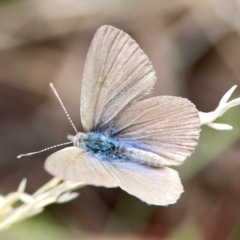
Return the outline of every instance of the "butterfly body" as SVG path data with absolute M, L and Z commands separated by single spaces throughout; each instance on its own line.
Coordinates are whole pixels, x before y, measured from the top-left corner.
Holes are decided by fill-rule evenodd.
M 130 153 L 127 152 L 126 148 L 122 142 L 122 144 L 109 136 L 105 133 L 96 133 L 92 132 L 94 133 L 78 133 L 76 136 L 68 135 L 68 139 L 73 142 L 74 146 L 76 146 L 82 149 L 86 152 L 95 156 L 102 160 L 121 159 L 126 159 L 128 158 Z

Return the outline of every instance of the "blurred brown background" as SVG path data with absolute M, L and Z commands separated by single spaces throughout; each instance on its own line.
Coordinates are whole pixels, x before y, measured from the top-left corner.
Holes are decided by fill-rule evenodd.
M 49 87 L 49 82 L 53 82 L 78 129 L 82 130 L 79 115 L 79 99 L 84 61 L 92 38 L 98 27 L 104 24 L 112 25 L 129 33 L 139 44 L 149 57 L 157 73 L 158 79 L 153 95 L 167 94 L 187 97 L 202 111 L 210 111 L 215 109 L 224 93 L 234 85 L 240 83 L 240 0 L 193 0 L 189 1 L 173 0 L 117 0 L 113 1 L 101 0 L 41 0 L 0 0 L 0 192 L 4 194 L 16 190 L 19 183 L 25 176 L 28 180 L 27 192 L 32 193 L 51 178 L 43 169 L 44 160 L 54 150 L 34 156 L 17 160 L 17 154 L 38 150 L 66 141 L 66 133 L 74 133 L 55 97 Z M 219 122 L 223 121 L 234 126 L 232 131 L 219 131 L 203 128 L 199 144 L 195 152 L 182 166 L 178 167 L 186 191 L 176 204 L 168 207 L 157 207 L 149 206 L 118 189 L 105 189 L 88 186 L 80 190 L 81 197 L 66 204 L 49 206 L 44 213 L 14 226 L 10 229 L 0 233 L 0 240 L 27 240 L 100 239 L 153 240 L 157 239 L 178 240 L 195 240 L 199 239 L 214 240 L 240 240 L 240 108 L 236 107 L 228 112 Z M 238 88 L 234 97 L 240 96 L 240 92 Z

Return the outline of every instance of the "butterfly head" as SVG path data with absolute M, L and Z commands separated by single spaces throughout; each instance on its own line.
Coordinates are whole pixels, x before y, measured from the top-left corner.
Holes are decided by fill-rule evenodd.
M 84 139 L 84 135 L 86 135 L 86 134 L 79 132 L 74 136 L 75 135 L 70 135 L 70 133 L 67 137 L 67 139 L 71 141 L 74 145 L 75 146 L 80 148 L 84 148 L 83 145 Z

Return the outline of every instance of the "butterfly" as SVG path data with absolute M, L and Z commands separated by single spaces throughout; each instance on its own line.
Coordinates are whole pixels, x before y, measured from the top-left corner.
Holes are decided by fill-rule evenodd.
M 81 121 L 84 132 L 79 132 L 74 136 L 69 134 L 68 139 L 74 144 L 52 154 L 46 159 L 45 168 L 49 173 L 62 179 L 77 182 L 83 182 L 91 185 L 109 187 L 119 187 L 134 196 L 149 204 L 158 205 L 167 205 L 175 203 L 183 192 L 183 188 L 177 171 L 168 167 L 179 165 L 192 153 L 198 141 L 200 130 L 200 122 L 197 108 L 188 100 L 183 98 L 170 96 L 159 96 L 141 100 L 144 96 L 150 93 L 157 79 L 153 66 L 143 51 L 131 37 L 122 31 L 111 26 L 102 26 L 96 32 L 87 55 L 82 82 L 80 109 Z

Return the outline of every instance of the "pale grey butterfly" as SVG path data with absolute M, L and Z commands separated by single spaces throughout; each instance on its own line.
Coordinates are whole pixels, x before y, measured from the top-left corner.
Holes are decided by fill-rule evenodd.
M 140 99 L 151 91 L 156 81 L 155 72 L 148 58 L 135 41 L 127 34 L 122 31 L 111 26 L 101 26 L 95 35 L 88 52 L 83 75 L 80 110 L 81 120 L 84 132 L 78 132 L 75 136 L 69 135 L 68 138 L 74 146 L 65 148 L 50 155 L 45 162 L 45 168 L 49 173 L 62 179 L 99 186 L 112 187 L 119 187 L 149 204 L 160 205 L 167 205 L 175 203 L 183 192 L 183 188 L 178 173 L 168 166 L 180 165 L 193 151 L 198 141 L 200 130 L 200 124 L 198 112 L 194 105 L 188 100 L 180 97 L 162 96 L 142 100 Z

